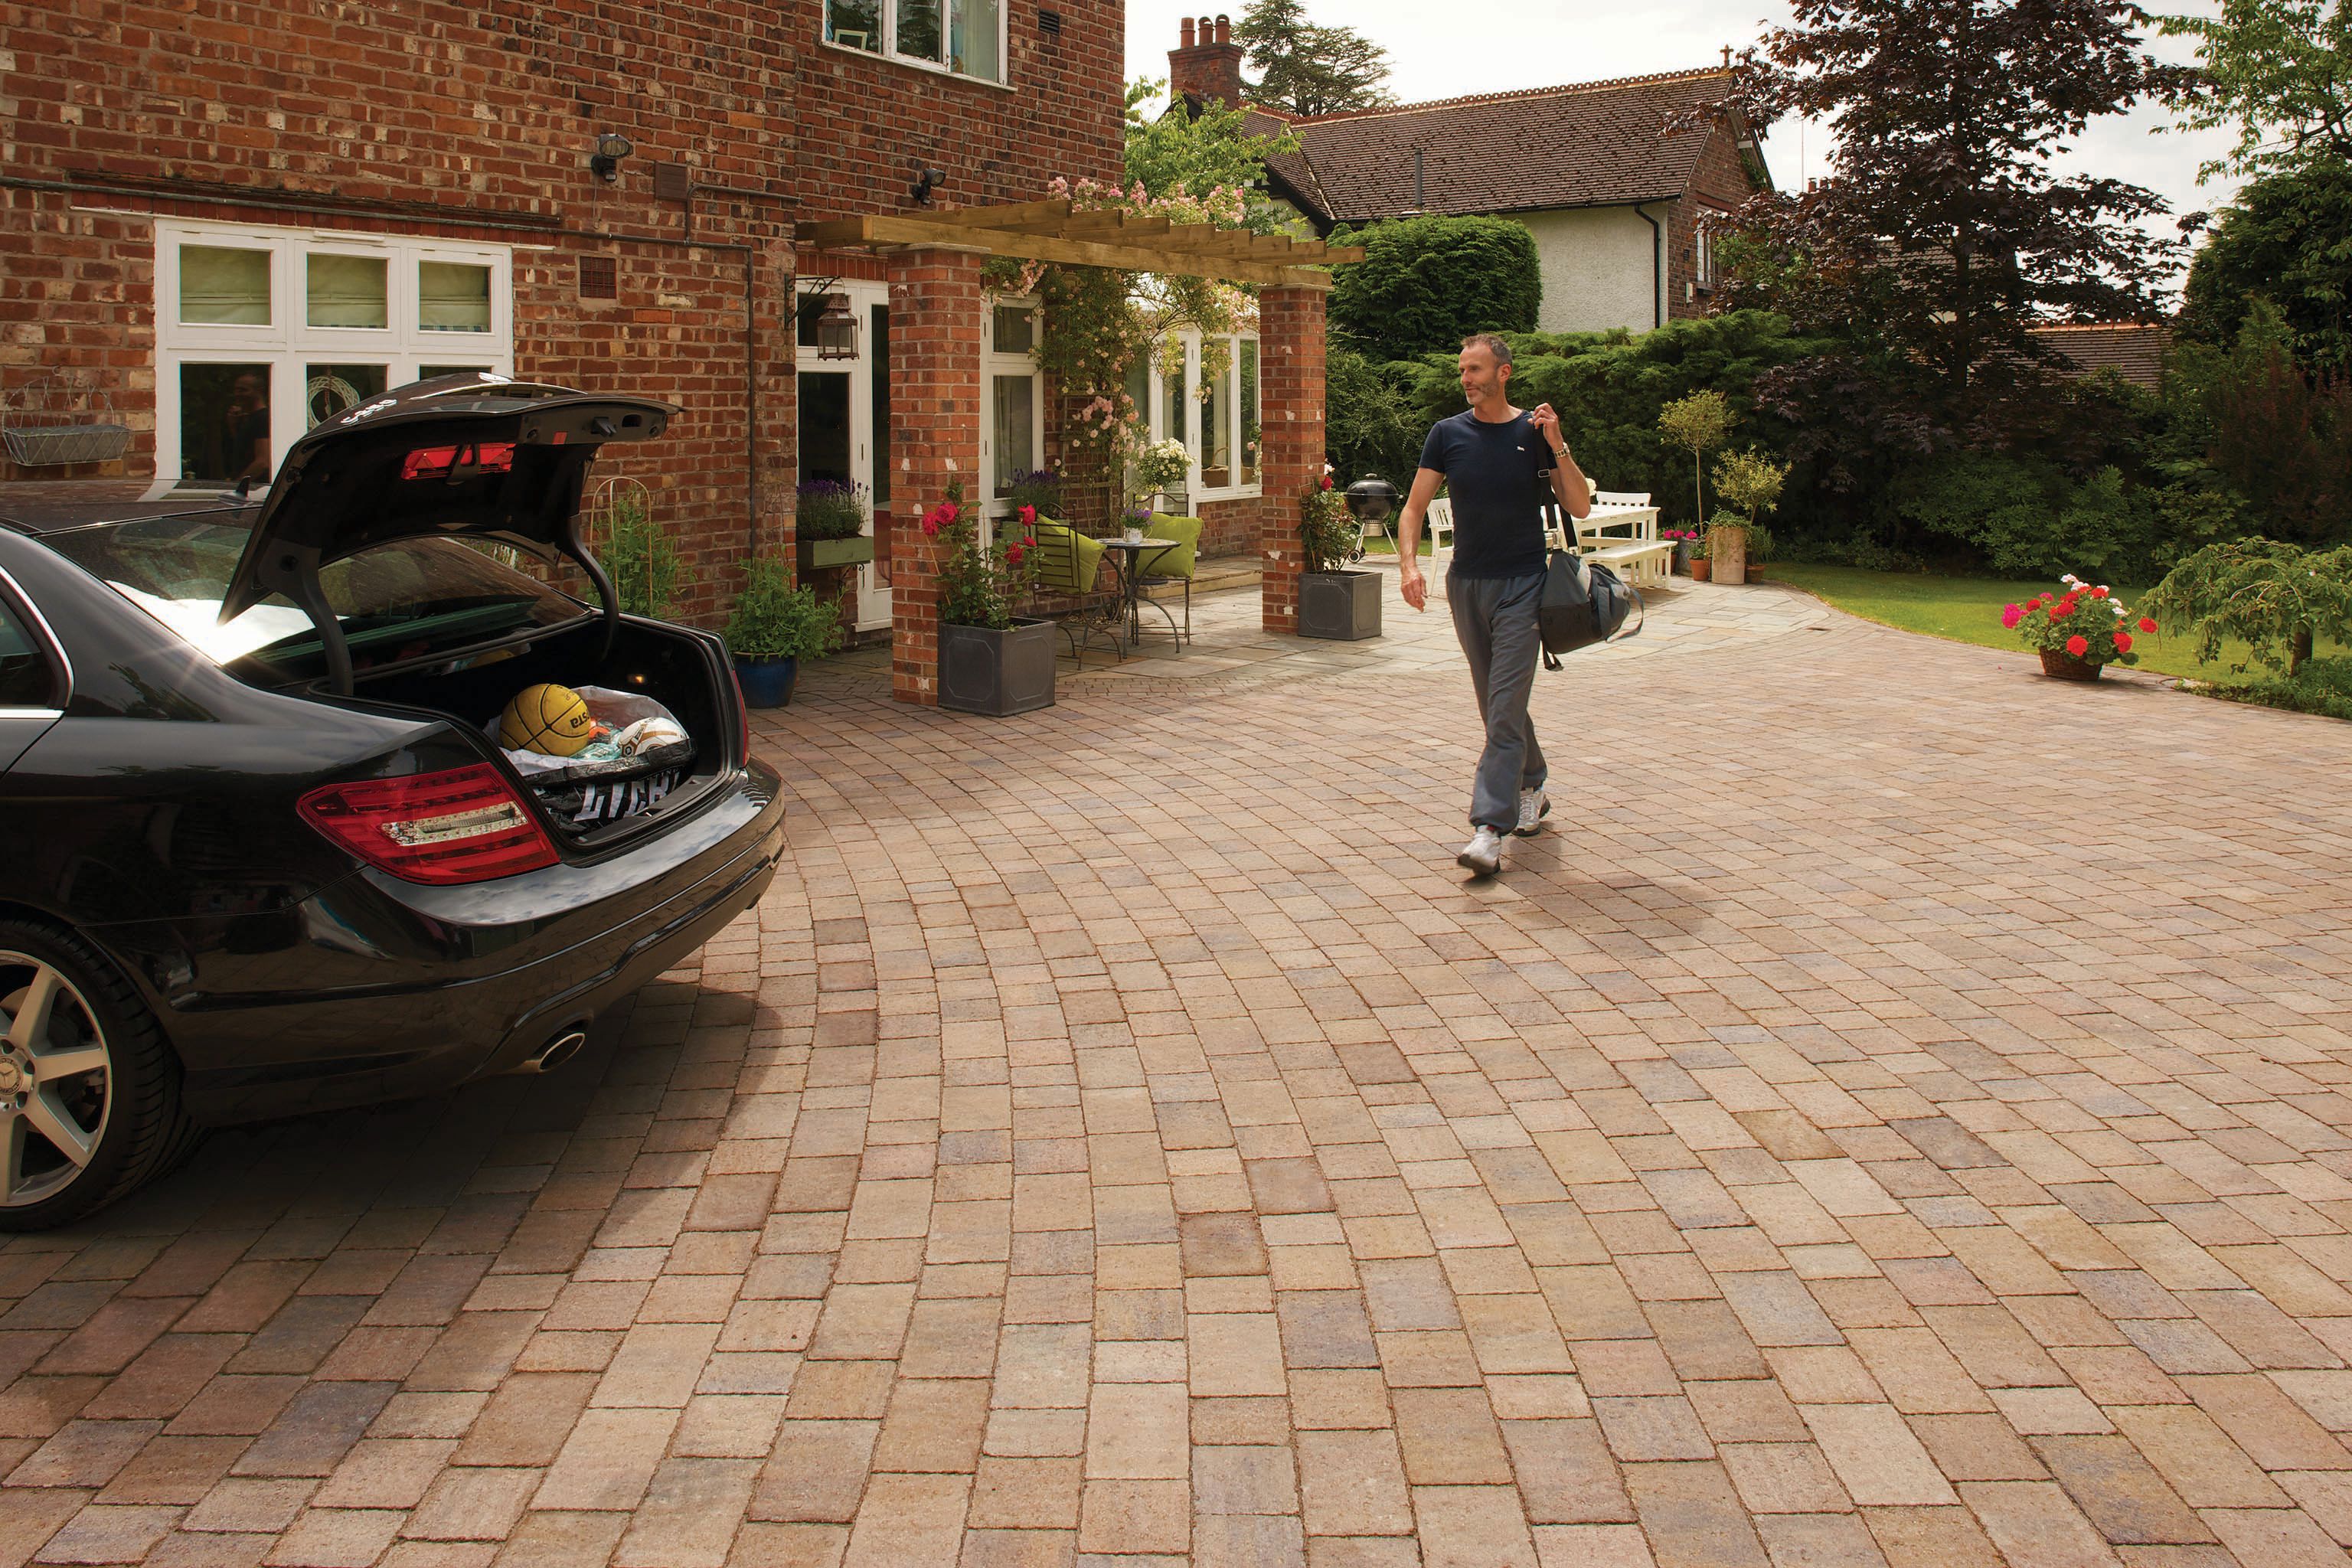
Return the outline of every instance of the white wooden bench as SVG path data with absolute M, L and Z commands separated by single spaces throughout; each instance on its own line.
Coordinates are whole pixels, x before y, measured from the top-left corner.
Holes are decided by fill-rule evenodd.
M 1656 537 L 1659 512 L 1647 492 L 1610 492 L 1595 490 L 1588 517 L 1575 521 L 1578 552 L 1618 570 L 1636 587 L 1663 585 L 1671 580 L 1674 545 Z M 1565 537 L 1559 530 L 1548 529 L 1548 546 L 1565 549 Z

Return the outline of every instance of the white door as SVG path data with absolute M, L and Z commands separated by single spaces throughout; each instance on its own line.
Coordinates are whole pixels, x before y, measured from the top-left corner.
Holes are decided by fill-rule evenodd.
M 880 283 L 841 281 L 829 284 L 824 292 L 847 294 L 857 325 L 855 358 L 822 359 L 815 345 L 814 311 L 803 311 L 798 330 L 798 483 L 824 479 L 856 485 L 870 506 L 866 532 L 871 538 L 892 507 L 888 456 L 887 288 Z M 892 619 L 890 590 L 875 563 L 857 568 L 856 621 L 860 631 L 887 626 Z

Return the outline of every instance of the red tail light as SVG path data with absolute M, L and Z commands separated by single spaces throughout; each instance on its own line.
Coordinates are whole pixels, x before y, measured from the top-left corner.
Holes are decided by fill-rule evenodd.
M 735 694 L 738 723 L 738 757 L 740 763 L 748 763 L 751 759 L 751 731 L 748 710 L 738 675 L 730 658 L 728 667 Z
M 461 467 L 475 472 L 509 472 L 512 468 L 514 446 L 512 442 L 461 446 L 450 445 L 410 450 L 404 459 L 401 474 L 403 480 L 446 479 Z
M 444 772 L 326 786 L 309 792 L 297 803 L 300 815 L 315 829 L 361 859 L 405 880 L 438 886 L 476 882 L 539 868 L 556 862 L 558 855 L 530 806 L 494 768 L 486 763 Z

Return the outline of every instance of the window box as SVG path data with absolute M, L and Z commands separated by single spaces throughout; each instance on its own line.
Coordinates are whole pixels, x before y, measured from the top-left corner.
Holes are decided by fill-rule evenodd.
M 875 560 L 875 540 L 870 534 L 839 539 L 818 539 L 800 538 L 795 542 L 800 573 L 850 567 L 866 563 Z

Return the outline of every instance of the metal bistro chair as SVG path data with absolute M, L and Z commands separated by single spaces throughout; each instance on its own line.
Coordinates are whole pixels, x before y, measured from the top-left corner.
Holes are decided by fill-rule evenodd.
M 1173 539 L 1181 542 L 1175 547 L 1141 555 L 1139 587 L 1147 591 L 1178 583 L 1182 584 L 1183 616 L 1181 639 L 1188 644 L 1193 640 L 1190 617 L 1192 582 L 1196 574 L 1198 548 L 1204 526 L 1201 518 L 1155 513 L 1150 517 L 1143 530 L 1147 538 Z
M 1035 593 L 1029 608 L 1034 613 L 1054 617 L 1070 647 L 1070 657 L 1083 668 L 1083 650 L 1097 635 L 1105 637 L 1115 656 L 1124 662 L 1123 602 L 1118 594 L 1099 587 L 1104 546 L 1059 522 L 1041 518 L 1034 526 L 1038 567 L 1034 580 Z

